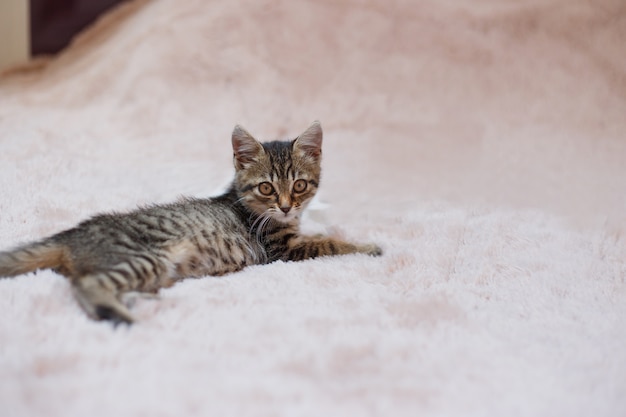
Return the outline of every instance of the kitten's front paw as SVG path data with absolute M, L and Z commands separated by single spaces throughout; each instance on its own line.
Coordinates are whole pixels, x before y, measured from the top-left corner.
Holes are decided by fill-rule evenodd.
M 372 256 L 381 256 L 383 253 L 382 249 L 378 246 L 374 244 L 368 244 L 364 245 L 360 245 L 358 248 L 358 253 L 363 253 Z

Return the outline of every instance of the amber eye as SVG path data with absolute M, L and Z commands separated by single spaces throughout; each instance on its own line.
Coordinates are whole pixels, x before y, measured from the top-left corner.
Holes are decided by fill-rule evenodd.
M 305 180 L 301 179 L 300 179 L 296 181 L 293 186 L 293 190 L 298 193 L 301 193 L 305 191 L 307 187 L 307 183 Z
M 274 193 L 274 189 L 272 185 L 271 184 L 267 182 L 262 182 L 264 183 L 259 184 L 258 188 L 260 193 L 263 195 L 268 196 L 273 194 Z

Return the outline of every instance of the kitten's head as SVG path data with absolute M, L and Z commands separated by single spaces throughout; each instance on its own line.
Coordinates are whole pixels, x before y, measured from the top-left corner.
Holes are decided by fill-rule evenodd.
M 270 217 L 281 222 L 290 222 L 298 218 L 315 194 L 319 184 L 321 169 L 320 165 L 321 159 L 322 131 L 320 123 L 316 121 L 305 131 L 293 141 L 277 141 L 260 143 L 239 125 L 235 126 L 232 137 L 236 174 L 234 183 L 241 201 L 246 207 L 257 215 Z

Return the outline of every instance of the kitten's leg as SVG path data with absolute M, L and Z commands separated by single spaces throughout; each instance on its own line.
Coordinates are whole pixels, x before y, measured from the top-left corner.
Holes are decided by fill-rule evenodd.
M 130 312 L 118 298 L 118 292 L 114 285 L 113 279 L 109 273 L 103 272 L 86 275 L 79 277 L 73 281 L 74 294 L 79 304 L 90 318 L 97 320 L 109 320 L 115 324 L 124 323 L 129 324 L 133 323 L 134 319 Z
M 378 256 L 382 255 L 382 249 L 375 244 L 358 245 L 332 238 L 322 237 L 312 237 L 301 240 L 289 246 L 286 255 L 286 260 L 298 261 L 317 257 L 361 253 L 373 256 Z
M 160 260 L 158 256 L 146 253 L 130 255 L 128 259 L 113 266 L 101 266 L 105 271 L 77 277 L 73 283 L 75 295 L 81 306 L 90 317 L 97 320 L 109 320 L 115 323 L 132 323 L 134 319 L 127 307 L 132 303 L 133 296 L 137 299 L 137 294 L 141 293 L 147 299 L 152 292 L 152 298 L 157 298 L 156 293 L 159 288 L 171 286 L 175 281 L 168 275 L 168 266 Z

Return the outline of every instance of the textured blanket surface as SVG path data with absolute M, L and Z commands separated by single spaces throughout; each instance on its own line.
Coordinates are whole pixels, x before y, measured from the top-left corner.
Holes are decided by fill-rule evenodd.
M 75 302 L 67 281 L 49 270 L 0 281 L 0 416 L 609 416 L 626 416 L 626 8 L 622 0 L 426 1 L 155 0 L 129 2 L 101 19 L 59 56 L 42 59 L 0 76 L 0 250 L 63 230 L 94 214 L 175 200 L 182 195 L 205 197 L 221 191 L 233 175 L 230 131 L 239 122 L 260 139 L 292 138 L 318 118 L 325 131 L 321 197 L 304 220 L 303 229 L 382 245 L 384 257 L 350 256 L 256 266 L 225 277 L 188 280 L 160 293 L 160 300 L 139 300 L 132 310 L 139 322 L 128 329 L 88 320 Z

